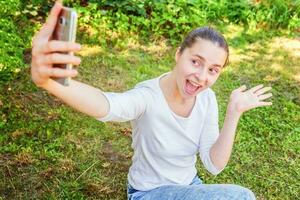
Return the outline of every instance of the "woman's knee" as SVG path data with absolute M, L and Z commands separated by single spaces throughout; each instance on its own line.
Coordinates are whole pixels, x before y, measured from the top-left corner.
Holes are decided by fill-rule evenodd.
M 235 199 L 244 200 L 254 200 L 256 199 L 254 194 L 250 189 L 237 185 L 230 185 L 232 188 L 234 195 L 237 198 Z
M 202 191 L 207 197 L 211 197 L 209 199 L 238 200 L 255 200 L 255 196 L 253 192 L 250 190 L 244 187 L 238 185 L 230 184 L 215 184 L 209 185 L 203 185 Z M 203 195 L 199 194 L 199 199 L 202 199 Z

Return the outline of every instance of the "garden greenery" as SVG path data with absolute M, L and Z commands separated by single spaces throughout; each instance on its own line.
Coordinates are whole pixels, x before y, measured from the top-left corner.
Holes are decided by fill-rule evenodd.
M 110 33 L 115 32 L 123 35 L 134 34 L 145 40 L 154 39 L 162 37 L 168 39 L 173 45 L 177 41 L 192 28 L 209 24 L 219 24 L 224 25 L 232 23 L 241 25 L 248 29 L 262 29 L 269 30 L 280 29 L 297 30 L 300 26 L 300 1 L 296 0 L 167 0 L 112 0 L 108 1 L 104 0 L 64 0 L 65 5 L 73 7 L 79 12 L 79 27 L 84 33 L 87 29 L 91 29 L 93 33 L 87 36 L 104 44 L 108 41 L 113 40 Z M 15 0 L 0 1 L 0 81 L 5 82 L 12 79 L 14 72 L 18 72 L 21 67 L 26 65 L 24 59 L 24 53 L 26 48 L 30 48 L 32 35 L 37 28 L 43 22 L 54 1 L 48 0 L 31 0 L 27 1 Z

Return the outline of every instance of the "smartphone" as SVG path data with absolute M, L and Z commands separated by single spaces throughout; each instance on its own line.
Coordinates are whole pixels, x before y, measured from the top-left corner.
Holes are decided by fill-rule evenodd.
M 77 20 L 77 15 L 76 11 L 71 8 L 65 7 L 63 7 L 59 15 L 55 29 L 53 33 L 52 38 L 54 40 L 59 40 L 64 41 L 75 42 L 76 38 Z M 62 78 L 57 78 L 53 79 L 65 86 L 68 86 L 71 78 L 69 77 L 66 77 Z M 72 69 L 72 64 L 54 64 L 54 67 L 58 67 L 64 69 Z M 66 52 L 66 54 L 73 55 L 73 52 Z

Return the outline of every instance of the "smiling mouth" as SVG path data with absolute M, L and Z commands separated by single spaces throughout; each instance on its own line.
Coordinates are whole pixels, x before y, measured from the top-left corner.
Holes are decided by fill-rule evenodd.
M 194 95 L 199 89 L 203 87 L 203 86 L 194 82 L 190 80 L 186 80 L 185 88 L 185 92 L 189 95 Z

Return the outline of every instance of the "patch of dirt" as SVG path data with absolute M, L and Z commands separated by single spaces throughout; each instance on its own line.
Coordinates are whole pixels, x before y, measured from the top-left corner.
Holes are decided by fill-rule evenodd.
M 24 152 L 24 153 L 22 152 L 18 154 L 15 157 L 14 162 L 15 162 L 14 164 L 21 167 L 30 165 L 31 164 L 35 161 L 34 160 L 31 154 Z
M 113 189 L 106 185 L 104 185 L 101 183 L 100 183 L 91 182 L 87 183 L 83 189 L 84 193 L 89 196 L 98 195 L 109 195 L 115 192 Z
M 109 176 L 113 174 L 120 173 L 127 173 L 130 166 L 131 161 L 130 158 L 133 155 L 126 155 L 118 152 L 114 150 L 112 145 L 108 142 L 104 144 L 102 148 L 101 153 L 100 159 L 104 161 L 103 162 L 102 167 L 107 169 L 103 172 Z
M 132 132 L 131 128 L 124 128 L 120 130 L 121 134 L 127 136 L 127 137 L 131 137 L 132 133 Z
M 23 57 L 26 64 L 30 64 L 31 62 L 31 57 L 32 59 L 31 53 L 32 49 L 30 48 L 28 48 L 24 50 Z
M 75 168 L 75 164 L 73 160 L 69 159 L 60 159 L 59 164 L 59 166 L 57 168 L 58 172 L 62 173 L 66 173 L 74 171 Z
M 0 154 L 0 171 L 4 170 L 3 171 L 5 176 L 9 176 L 9 177 L 13 176 L 15 171 L 12 169 L 10 165 L 11 165 L 13 159 L 13 155 L 11 154 Z
M 0 170 L 2 168 L 3 171 L 3 175 L 6 177 L 11 177 L 9 178 L 14 177 L 16 176 L 16 174 L 14 168 L 12 168 L 12 167 L 8 165 L 3 165 L 5 166 L 1 167 L 0 166 Z
M 110 161 L 114 163 L 118 163 L 123 162 L 127 160 L 127 157 L 125 155 L 115 151 L 112 146 L 111 143 L 108 142 L 104 144 L 102 148 L 102 154 L 106 160 Z
M 23 131 L 18 129 L 14 131 L 15 132 L 10 133 L 10 138 L 13 140 L 15 140 L 25 135 L 26 133 Z
M 51 167 L 50 167 L 45 170 L 41 171 L 39 175 L 45 179 L 51 179 L 51 177 L 55 174 L 55 170 Z

